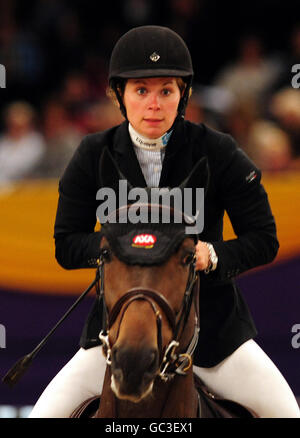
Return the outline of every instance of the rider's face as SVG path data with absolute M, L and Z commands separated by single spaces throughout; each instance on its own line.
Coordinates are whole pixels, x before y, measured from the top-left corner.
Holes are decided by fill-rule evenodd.
M 126 108 L 127 118 L 135 130 L 143 136 L 154 139 L 158 138 L 168 131 L 172 125 L 177 115 L 178 104 L 180 100 L 181 94 L 176 78 L 157 77 L 156 78 L 129 79 L 126 84 L 123 97 L 123 101 Z

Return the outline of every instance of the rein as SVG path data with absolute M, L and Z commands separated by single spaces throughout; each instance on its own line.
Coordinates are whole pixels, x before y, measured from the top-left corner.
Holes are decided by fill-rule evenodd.
M 164 381 L 168 381 L 176 375 L 174 374 L 186 375 L 187 370 L 192 366 L 192 356 L 197 344 L 199 331 L 199 316 L 198 305 L 199 279 L 195 269 L 195 254 L 189 265 L 189 273 L 186 288 L 179 312 L 176 314 L 165 297 L 155 290 L 140 288 L 133 288 L 123 295 L 114 305 L 110 312 L 108 312 L 105 301 L 104 290 L 104 270 L 105 258 L 101 253 L 98 265 L 100 282 L 96 288 L 99 305 L 102 301 L 103 325 L 99 337 L 103 344 L 103 350 L 106 357 L 107 364 L 111 366 L 111 351 L 112 347 L 109 340 L 109 330 L 115 322 L 118 316 L 121 315 L 119 325 L 117 332 L 117 338 L 119 333 L 124 314 L 131 303 L 137 300 L 147 301 L 151 307 L 156 317 L 157 337 L 157 343 L 160 356 L 159 376 Z M 194 333 L 184 353 L 175 353 L 180 344 L 180 338 L 184 331 L 190 312 L 191 306 L 194 299 L 196 312 Z M 162 320 L 161 313 L 156 304 L 160 307 L 166 318 L 172 330 L 172 339 L 163 352 L 162 345 Z

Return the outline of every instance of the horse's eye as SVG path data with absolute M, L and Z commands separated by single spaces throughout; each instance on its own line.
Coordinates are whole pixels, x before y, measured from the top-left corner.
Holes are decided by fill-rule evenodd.
M 103 260 L 105 261 L 103 262 L 110 262 L 112 258 L 112 255 L 110 249 L 106 248 L 103 248 L 101 251 L 101 255 Z
M 194 259 L 194 253 L 190 253 L 186 255 L 185 255 L 182 260 L 182 264 L 184 265 L 188 265 L 192 263 Z

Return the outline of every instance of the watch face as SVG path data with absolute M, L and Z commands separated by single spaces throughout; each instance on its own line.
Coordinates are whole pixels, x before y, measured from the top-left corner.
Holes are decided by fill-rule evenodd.
M 208 273 L 215 270 L 217 266 L 218 260 L 218 258 L 216 254 L 212 244 L 205 242 L 208 248 L 209 252 L 210 260 L 210 264 L 207 269 L 205 269 L 204 273 Z
M 218 260 L 218 258 L 212 245 L 210 243 L 210 253 L 212 265 L 212 269 L 213 271 L 216 267 Z

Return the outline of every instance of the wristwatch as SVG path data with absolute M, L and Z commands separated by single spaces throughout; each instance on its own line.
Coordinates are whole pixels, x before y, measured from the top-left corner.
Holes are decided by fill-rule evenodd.
M 218 258 L 218 257 L 214 249 L 213 245 L 207 242 L 205 242 L 206 245 L 209 251 L 209 257 L 210 255 L 209 263 L 208 267 L 204 270 L 204 273 L 207 274 L 212 271 L 213 271 L 217 268 Z

